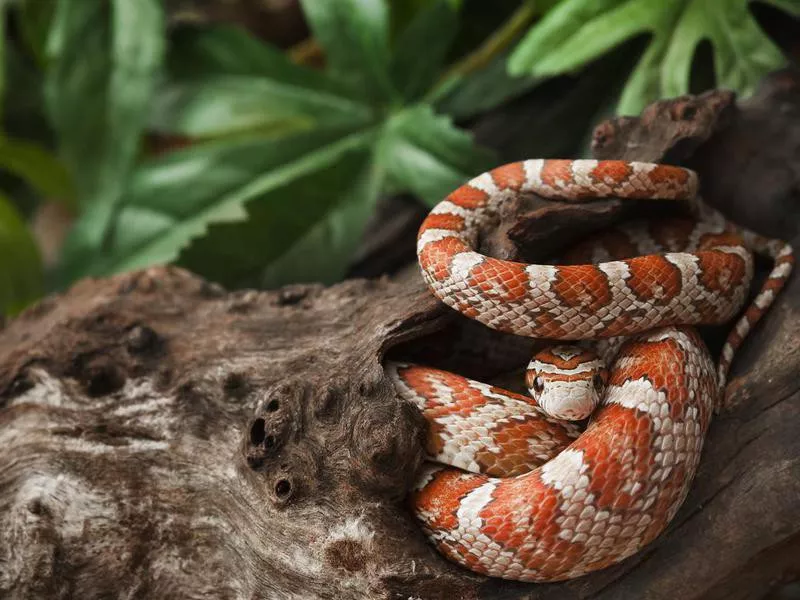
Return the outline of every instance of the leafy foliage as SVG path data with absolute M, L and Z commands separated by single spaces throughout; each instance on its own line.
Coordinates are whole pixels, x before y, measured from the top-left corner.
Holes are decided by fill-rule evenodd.
M 241 285 L 243 281 L 274 284 L 309 279 L 332 281 L 340 277 L 381 192 L 412 191 L 430 204 L 487 165 L 491 155 L 475 146 L 469 136 L 423 102 L 413 102 L 440 70 L 447 38 L 456 30 L 456 18 L 450 5 L 441 1 L 424 9 L 399 36 L 396 47 L 389 46 L 389 6 L 382 0 L 303 4 L 315 37 L 325 48 L 328 66 L 323 73 L 290 63 L 285 54 L 230 28 L 184 31 L 171 50 L 166 82 L 156 98 L 152 127 L 165 135 L 186 136 L 198 141 L 194 146 L 146 162 L 133 174 L 102 250 L 69 262 L 69 279 L 87 274 L 106 274 L 129 268 L 176 260 L 229 285 Z M 427 61 L 410 61 L 411 46 L 434 21 L 445 39 Z
M 382 194 L 410 192 L 429 207 L 469 177 L 498 161 L 494 153 L 478 146 L 453 120 L 471 119 L 525 92 L 527 112 L 516 112 L 520 125 L 503 142 L 504 158 L 576 153 L 591 121 L 609 109 L 620 88 L 619 111 L 636 112 L 653 98 L 686 92 L 696 46 L 705 39 L 712 44 L 718 83 L 747 93 L 764 72 L 783 63 L 781 54 L 750 17 L 747 0 L 506 0 L 490 5 L 452 0 L 301 0 L 312 37 L 325 56 L 324 70 L 299 65 L 286 53 L 231 27 L 180 28 L 167 32 L 163 0 L 19 0 L 0 4 L 7 18 L 1 20 L 0 103 L 3 119 L 0 148 L 0 268 L 0 314 L 17 311 L 41 293 L 46 279 L 62 286 L 84 275 L 104 275 L 153 264 L 176 262 L 227 285 L 273 286 L 292 281 L 333 281 L 342 277 Z M 76 217 L 55 272 L 45 272 L 26 219 L 44 202 L 60 202 Z M 620 78 L 631 69 L 635 58 L 623 42 L 646 34 L 651 38 L 624 86 Z M 142 141 L 147 133 L 180 149 L 153 153 Z M 800 15 L 800 0 L 764 0 L 793 15 Z M 572 79 L 554 75 L 577 72 L 590 61 L 593 68 Z
M 48 112 L 59 142 L 59 153 L 75 180 L 82 212 L 67 242 L 66 263 L 85 262 L 101 247 L 109 232 L 114 213 L 125 189 L 128 174 L 137 154 L 141 132 L 164 52 L 164 18 L 159 0 L 110 0 L 106 2 L 86 2 L 82 0 L 60 0 L 57 4 L 47 38 L 46 52 L 48 65 L 44 84 Z
M 625 41 L 643 33 L 651 36 L 650 44 L 630 76 L 619 101 L 618 112 L 624 114 L 638 114 L 646 104 L 659 98 L 680 95 L 688 92 L 692 60 L 699 42 L 708 39 L 714 50 L 715 69 L 719 86 L 734 89 L 744 94 L 752 92 L 757 82 L 765 73 L 782 65 L 785 61 L 780 51 L 760 29 L 748 11 L 748 0 L 677 0 L 666 2 L 655 2 L 651 0 L 564 0 L 552 9 L 541 21 L 534 25 L 510 57 L 508 67 L 512 74 L 527 74 L 542 77 L 573 71 Z M 771 4 L 796 15 L 800 14 L 800 0 L 770 0 Z
M 0 193 L 0 317 L 15 314 L 42 294 L 44 286 L 43 267 L 37 245 L 23 215 L 5 194 Z M 57 159 L 44 149 L 32 142 L 14 138 L 0 132 L 0 171 L 21 181 L 37 193 L 51 195 L 71 207 L 75 199 L 69 177 Z M 3 25 L 3 35 L 0 41 L 0 95 L 4 101 L 10 84 L 9 74 L 17 74 L 19 65 L 16 50 L 5 42 L 5 5 L 0 15 Z M 5 113 L 11 112 L 4 105 Z

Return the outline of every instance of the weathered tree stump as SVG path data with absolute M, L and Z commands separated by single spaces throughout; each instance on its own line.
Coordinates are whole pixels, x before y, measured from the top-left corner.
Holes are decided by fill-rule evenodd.
M 413 268 L 393 280 L 350 280 L 334 287 L 296 286 L 272 292 L 227 292 L 177 268 L 156 268 L 103 280 L 85 280 L 64 294 L 43 301 L 0 330 L 0 596 L 15 598 L 386 598 L 758 598 L 800 574 L 800 381 L 800 283 L 797 276 L 735 361 L 730 393 L 734 408 L 714 420 L 691 494 L 667 532 L 641 553 L 615 567 L 565 584 L 518 584 L 479 577 L 448 563 L 430 548 L 402 501 L 421 461 L 424 424 L 414 409 L 397 400 L 380 364 L 387 353 L 424 356 L 445 365 L 459 341 L 471 327 L 432 299 Z M 737 106 L 731 94 L 716 92 L 653 105 L 638 119 L 619 119 L 599 126 L 594 139 L 597 157 L 687 162 L 699 170 L 710 200 L 745 223 L 799 242 L 797 215 L 800 184 L 800 79 L 787 71 L 771 78 L 756 97 Z M 619 218 L 626 209 L 615 200 L 575 208 L 523 199 L 507 213 L 500 233 L 487 233 L 482 245 L 499 254 L 533 256 L 557 246 L 550 241 Z M 516 366 L 508 354 L 483 362 L 499 371 Z

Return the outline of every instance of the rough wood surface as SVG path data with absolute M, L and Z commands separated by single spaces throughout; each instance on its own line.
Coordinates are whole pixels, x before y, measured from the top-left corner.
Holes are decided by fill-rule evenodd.
M 800 575 L 800 380 L 800 283 L 797 277 L 735 362 L 731 396 L 737 406 L 714 421 L 692 493 L 667 532 L 642 553 L 609 570 L 559 585 L 524 585 L 480 578 L 449 564 L 430 549 L 401 501 L 421 459 L 422 422 L 416 412 L 396 399 L 380 365 L 385 353 L 464 357 L 453 350 L 470 329 L 431 299 L 413 269 L 392 281 L 349 281 L 333 287 L 297 286 L 274 292 L 227 292 L 176 268 L 156 268 L 103 280 L 88 280 L 26 312 L 0 331 L 0 598 L 317 598 L 758 598 Z M 783 72 L 768 82 L 755 99 L 737 106 L 730 94 L 717 93 L 655 105 L 639 119 L 602 124 L 594 147 L 597 155 L 647 159 L 664 155 L 704 167 L 704 185 L 720 186 L 716 203 L 732 212 L 756 205 L 766 231 L 796 233 L 800 125 L 797 75 Z M 765 136 L 758 143 L 795 175 L 776 184 L 763 169 L 778 168 L 755 159 L 725 171 L 718 159 L 749 141 L 749 126 Z M 522 211 L 507 217 L 525 245 L 564 235 L 560 227 L 543 236 Z M 565 220 L 570 229 L 577 220 L 597 221 L 590 208 Z M 502 243 L 498 235 L 489 233 L 483 243 Z M 766 121 L 781 138 L 768 138 Z M 718 178 L 734 178 L 727 189 Z

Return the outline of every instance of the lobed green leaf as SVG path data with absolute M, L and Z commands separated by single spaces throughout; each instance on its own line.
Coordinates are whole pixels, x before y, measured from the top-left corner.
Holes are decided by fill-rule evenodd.
M 48 66 L 45 84 L 46 99 L 51 122 L 58 135 L 60 153 L 75 182 L 83 215 L 72 233 L 73 243 L 91 253 L 99 248 L 107 232 L 138 150 L 140 137 L 161 63 L 164 45 L 164 18 L 159 0 L 117 0 L 86 2 L 82 0 L 61 0 L 57 5 L 47 43 Z
M 438 0 L 419 10 L 411 22 L 401 33 L 396 42 L 390 65 L 391 74 L 395 85 L 406 101 L 412 101 L 421 97 L 436 80 L 456 33 L 458 24 L 457 13 L 451 2 L 447 0 Z
M 389 10 L 385 0 L 338 0 L 334 2 L 314 0 L 301 0 L 306 18 L 316 39 L 324 49 L 329 72 L 334 76 L 351 83 L 372 102 L 392 101 L 397 95 L 389 75 L 390 54 L 389 31 Z
M 458 119 L 467 119 L 494 108 L 531 90 L 541 82 L 544 78 L 526 75 L 520 76 L 510 76 L 506 67 L 509 54 L 503 53 L 481 69 L 465 77 L 459 76 L 456 81 L 452 81 L 448 89 L 435 103 L 437 110 Z
M 711 42 L 714 52 L 714 60 L 717 86 L 736 90 L 745 96 L 752 93 L 761 78 L 767 73 L 785 63 L 782 53 L 760 29 L 748 10 L 747 2 L 732 2 L 714 3 L 707 0 L 695 0 L 687 6 L 675 28 L 663 57 L 664 63 L 661 74 L 661 87 L 665 95 L 679 95 L 687 92 L 690 78 L 692 58 L 699 43 L 706 39 Z
M 565 0 L 557 4 L 534 25 L 518 45 L 508 60 L 508 71 L 512 76 L 531 75 L 541 75 L 539 63 L 550 55 L 569 57 L 561 48 L 567 41 L 578 38 L 579 31 L 589 22 L 621 4 L 625 0 Z
M 179 263 L 191 269 L 200 269 L 209 278 L 233 287 L 247 286 L 272 287 L 291 282 L 312 281 L 331 283 L 341 278 L 352 254 L 360 240 L 367 221 L 374 209 L 381 183 L 381 176 L 371 159 L 369 148 L 354 148 L 329 165 L 323 166 L 309 177 L 294 180 L 261 196 L 247 205 L 248 220 L 237 223 L 225 223 L 212 226 L 207 235 L 194 243 L 181 254 Z
M 410 190 L 431 207 L 471 177 L 483 171 L 494 159 L 493 153 L 477 146 L 471 135 L 455 127 L 449 117 L 435 114 L 429 105 L 418 105 L 395 114 L 386 124 L 384 136 L 381 140 L 378 160 L 386 169 L 389 178 L 397 190 Z
M 265 137 L 277 137 L 329 126 L 366 125 L 374 118 L 372 108 L 355 98 L 340 84 L 320 73 L 291 63 L 282 52 L 256 41 L 243 32 L 228 28 L 215 28 L 205 31 L 183 31 L 170 54 L 170 79 L 157 96 L 149 122 L 151 128 L 164 133 L 185 135 L 194 138 L 220 137 L 239 134 Z
M 279 137 L 329 126 L 365 125 L 373 121 L 372 111 L 369 107 L 344 97 L 303 87 L 296 87 L 265 77 L 233 76 L 218 76 L 200 81 L 172 84 L 159 96 L 150 119 L 150 126 L 157 132 L 184 135 L 193 138 L 215 138 L 238 134 L 268 138 Z
M 688 92 L 692 62 L 699 43 L 707 39 L 712 44 L 717 86 L 731 88 L 745 95 L 753 91 L 759 79 L 786 62 L 780 51 L 759 28 L 748 9 L 748 0 L 677 0 L 669 2 L 655 2 L 651 0 L 566 0 L 558 5 L 533 27 L 508 60 L 508 69 L 513 74 L 529 73 L 533 75 L 550 76 L 575 70 L 629 39 L 644 34 L 651 36 L 650 44 L 637 65 L 620 97 L 618 112 L 624 114 L 638 114 L 645 105 L 659 98 L 677 96 Z M 800 14 L 800 3 L 796 0 L 769 0 L 772 4 L 793 14 Z
M 420 10 L 411 26 L 396 39 L 397 54 L 391 55 L 387 27 L 387 4 L 382 0 L 330 2 L 303 2 L 310 25 L 325 50 L 328 67 L 323 74 L 292 64 L 285 55 L 232 28 L 178 30 L 167 61 L 167 80 L 150 114 L 150 126 L 161 132 L 191 137 L 197 145 L 143 162 L 130 179 L 101 247 L 84 243 L 86 222 L 80 220 L 64 254 L 63 276 L 67 281 L 85 275 L 100 275 L 176 260 L 205 276 L 230 285 L 266 285 L 310 279 L 331 282 L 342 275 L 381 193 L 411 190 L 430 205 L 488 165 L 493 158 L 446 117 L 435 114 L 431 106 L 422 103 L 400 108 L 400 101 L 417 99 L 437 76 L 455 26 L 455 13 L 449 3 L 438 2 Z M 427 61 L 411 61 L 422 39 L 438 32 Z
M 315 132 L 285 141 L 241 140 L 212 143 L 172 153 L 160 159 L 143 164 L 135 173 L 107 247 L 87 262 L 79 253 L 70 255 L 66 271 L 69 279 L 91 274 L 101 275 L 173 261 L 191 240 L 205 234 L 208 226 L 215 223 L 244 221 L 247 217 L 244 205 L 301 178 L 312 178 L 317 171 L 333 164 L 351 150 L 368 147 L 372 133 L 368 131 L 344 135 L 341 130 Z M 301 208 L 297 214 L 302 218 L 304 212 Z

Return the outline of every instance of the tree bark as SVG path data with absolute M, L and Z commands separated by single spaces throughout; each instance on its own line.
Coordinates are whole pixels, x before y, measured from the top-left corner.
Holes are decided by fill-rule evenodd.
M 424 424 L 415 409 L 397 400 L 381 366 L 384 357 L 413 357 L 487 377 L 518 366 L 520 341 L 501 354 L 480 342 L 488 336 L 432 299 L 413 267 L 392 280 L 351 280 L 332 287 L 294 286 L 271 292 L 227 292 L 178 268 L 155 268 L 102 280 L 87 280 L 27 311 L 0 331 L 0 596 L 14 598 L 568 598 L 760 598 L 800 575 L 800 381 L 800 284 L 796 275 L 735 361 L 729 392 L 732 408 L 714 420 L 690 496 L 667 531 L 641 553 L 614 567 L 564 584 L 540 585 L 504 582 L 476 576 L 445 561 L 429 546 L 402 501 L 421 461 Z M 799 242 L 797 213 L 800 178 L 800 77 L 789 71 L 773 75 L 752 100 L 736 104 L 732 93 L 716 92 L 654 104 L 637 119 L 617 119 L 598 126 L 593 150 L 598 157 L 682 162 L 699 170 L 707 199 L 745 224 Z M 615 199 L 572 208 L 524 197 L 481 242 L 496 255 L 533 257 L 593 228 L 628 215 L 627 207 Z

